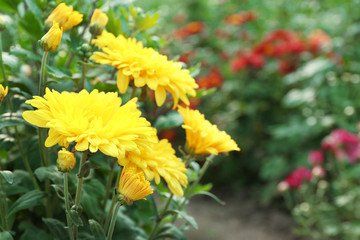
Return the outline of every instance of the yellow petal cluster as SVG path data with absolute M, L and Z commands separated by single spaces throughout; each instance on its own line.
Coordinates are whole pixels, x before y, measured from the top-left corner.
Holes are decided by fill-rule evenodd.
M 64 148 L 58 152 L 57 166 L 60 172 L 68 172 L 74 169 L 76 163 L 76 159 L 73 153 L 68 151 Z
M 183 116 L 184 122 L 182 126 L 186 131 L 186 142 L 188 151 L 192 152 L 196 154 L 211 154 L 218 155 L 219 153 L 233 151 L 240 151 L 240 149 L 237 145 L 235 141 L 225 132 L 218 129 L 216 125 L 211 124 L 198 110 L 192 110 L 188 108 L 179 107 L 178 112 Z
M 127 153 L 125 159 L 117 159 L 120 165 L 133 167 L 144 172 L 147 178 L 147 179 L 151 180 L 155 179 L 155 183 L 158 184 L 160 183 L 160 177 L 163 177 L 172 193 L 178 196 L 183 196 L 183 190 L 181 186 L 186 187 L 188 182 L 187 175 L 185 174 L 187 170 L 184 164 L 180 159 L 176 157 L 175 152 L 171 145 L 167 140 L 163 139 L 153 146 L 153 151 L 149 151 L 143 148 L 140 154 L 132 152 Z
M 152 143 L 157 142 L 156 131 L 145 118 L 140 117 L 141 111 L 137 109 L 136 98 L 132 99 L 121 107 L 122 102 L 117 93 L 113 92 L 105 93 L 94 90 L 90 93 L 83 89 L 80 93 L 70 92 L 64 92 L 60 93 L 54 90 L 46 89 L 46 93 L 44 97 L 34 96 L 34 98 L 25 102 L 38 109 L 23 112 L 23 118 L 30 123 L 39 127 L 45 128 L 49 128 L 49 132 L 48 137 L 45 142 L 45 147 L 50 147 L 56 144 L 66 147 L 72 142 L 76 142 L 75 149 L 78 151 L 86 151 L 95 152 L 99 150 L 107 155 L 119 158 L 124 157 L 126 152 L 131 151 L 140 153 L 139 147 L 151 150 Z
M 52 52 L 56 51 L 61 41 L 63 30 L 63 28 L 60 28 L 58 23 L 57 22 L 53 22 L 53 24 L 51 28 L 49 30 L 41 39 L 39 43 L 43 50 L 46 51 Z
M 146 86 L 155 91 L 155 97 L 157 105 L 160 106 L 165 102 L 167 91 L 172 95 L 174 102 L 174 108 L 177 106 L 179 99 L 187 105 L 189 105 L 189 100 L 187 95 L 196 96 L 195 90 L 198 86 L 195 81 L 190 75 L 188 70 L 182 69 L 181 63 L 168 60 L 166 56 L 160 54 L 152 48 L 143 47 L 142 42 L 138 42 L 135 38 L 126 38 L 121 35 L 116 37 L 111 33 L 103 31 L 101 35 L 92 42 L 104 52 L 95 52 L 91 58 L 98 63 L 112 65 L 118 69 L 117 78 L 117 84 L 120 92 L 125 93 L 129 85 L 130 80 L 134 82 L 135 87 L 141 87 Z
M 90 25 L 90 32 L 94 35 L 96 36 L 101 34 L 105 27 L 108 21 L 108 16 L 99 9 L 95 9 L 95 10 L 91 18 Z
M 2 102 L 5 97 L 8 93 L 8 89 L 7 85 L 4 89 L 3 85 L 0 84 L 0 103 Z
M 72 6 L 68 6 L 64 3 L 60 3 L 53 11 L 48 17 L 45 22 L 46 25 L 50 26 L 53 22 L 54 21 L 58 23 L 59 23 L 60 27 L 62 27 L 64 31 L 66 31 L 81 23 L 83 19 L 83 14 L 81 14 L 77 11 L 74 11 Z
M 144 173 L 140 171 L 140 172 L 136 171 L 136 169 L 129 167 L 130 168 L 125 167 L 122 171 L 119 183 L 118 189 L 121 194 L 122 194 L 123 198 L 127 204 L 131 204 L 134 201 L 142 199 L 145 199 L 146 196 L 153 193 L 153 189 L 151 189 L 150 182 L 145 179 Z

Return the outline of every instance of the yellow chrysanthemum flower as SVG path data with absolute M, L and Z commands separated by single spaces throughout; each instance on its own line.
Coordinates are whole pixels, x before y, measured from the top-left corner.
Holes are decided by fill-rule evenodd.
M 96 36 L 101 34 L 105 27 L 108 21 L 108 16 L 99 9 L 95 9 L 95 10 L 91 18 L 90 25 L 90 33 L 91 33 Z
M 39 43 L 43 50 L 46 51 L 52 52 L 56 51 L 61 41 L 63 30 L 63 28 L 60 28 L 58 23 L 57 22 L 53 22 L 53 24 L 49 31 L 42 37 Z
M 145 199 L 146 196 L 153 193 L 153 189 L 151 189 L 150 182 L 146 180 L 143 172 L 138 172 L 133 168 L 129 167 L 131 168 L 124 168 L 121 174 L 118 189 L 121 194 L 123 198 L 122 200 L 126 202 L 127 204 L 131 204 L 134 201 L 142 199 Z
M 58 152 L 57 166 L 60 172 L 68 172 L 74 169 L 76 163 L 76 159 L 73 153 L 68 151 L 64 148 Z
M 51 26 L 52 22 L 54 21 L 58 23 L 59 23 L 60 27 L 62 27 L 64 31 L 66 31 L 81 23 L 83 19 L 83 14 L 81 14 L 77 11 L 74 11 L 72 6 L 68 6 L 64 3 L 60 3 L 53 11 L 48 17 L 45 22 L 46 25 Z
M 163 177 L 172 193 L 178 196 L 183 196 L 183 190 L 181 186 L 186 187 L 188 182 L 187 175 L 185 174 L 187 170 L 184 164 L 180 159 L 176 157 L 175 152 L 171 145 L 167 140 L 163 139 L 153 146 L 153 151 L 151 152 L 145 149 L 142 150 L 140 154 L 132 152 L 127 153 L 125 159 L 118 159 L 119 164 L 125 166 L 133 167 L 144 172 L 148 180 L 153 180 L 155 177 L 155 183 L 158 184 L 160 183 L 160 177 Z
M 7 85 L 4 89 L 3 85 L 0 84 L 0 103 L 1 103 L 8 93 L 8 89 Z
M 45 128 L 49 128 L 49 135 L 45 142 L 45 147 L 50 147 L 58 144 L 61 146 L 68 147 L 70 142 L 76 142 L 75 149 L 78 151 L 85 151 L 89 149 L 91 153 L 99 150 L 107 155 L 115 157 L 124 157 L 127 151 L 134 151 L 140 153 L 139 147 L 146 148 L 150 150 L 153 143 L 157 142 L 156 131 L 150 127 L 150 123 L 144 118 L 140 117 L 141 113 L 137 108 L 136 98 L 132 99 L 121 107 L 122 102 L 117 93 L 113 92 L 105 93 L 94 90 L 90 93 L 83 89 L 80 93 L 70 92 L 61 92 L 46 90 L 44 97 L 34 96 L 34 99 L 25 102 L 38 109 L 31 111 L 24 111 L 23 118 L 30 123 L 39 127 Z
M 91 58 L 98 63 L 112 65 L 118 69 L 117 78 L 117 84 L 120 92 L 125 93 L 129 85 L 129 81 L 133 80 L 136 87 L 148 86 L 150 89 L 155 91 L 155 97 L 157 105 L 161 106 L 164 102 L 166 98 L 166 92 L 170 93 L 174 100 L 174 108 L 177 106 L 179 99 L 189 106 L 188 95 L 195 96 L 196 94 L 195 90 L 198 86 L 195 81 L 190 75 L 188 70 L 182 69 L 181 63 L 167 60 L 167 56 L 159 54 L 155 49 L 143 47 L 142 42 L 137 42 L 135 38 L 126 38 L 121 35 L 116 37 L 111 33 L 104 31 L 93 43 L 104 51 L 102 52 L 95 52 Z
M 198 110 L 192 110 L 188 108 L 179 107 L 178 111 L 183 117 L 185 123 L 181 126 L 186 130 L 186 142 L 188 151 L 197 154 L 211 154 L 218 155 L 219 153 L 233 151 L 240 151 L 240 149 L 237 145 L 235 141 L 225 132 L 218 129 L 216 125 L 211 124 Z

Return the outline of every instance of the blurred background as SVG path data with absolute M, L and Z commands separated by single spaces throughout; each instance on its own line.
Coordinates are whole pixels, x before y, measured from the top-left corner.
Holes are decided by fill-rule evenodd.
M 152 1 L 139 0 L 134 3 L 141 8 L 160 12 L 161 16 L 156 31 L 159 35 L 159 42 L 167 42 L 166 48 L 161 50 L 171 58 L 178 59 L 188 66 L 200 66 L 196 79 L 201 89 L 207 89 L 208 97 L 192 101 L 192 106 L 198 108 L 210 121 L 229 133 L 242 149 L 240 153 L 231 153 L 227 156 L 217 158 L 203 181 L 214 183 L 214 190 L 221 199 L 228 202 L 228 206 L 211 208 L 202 212 L 200 207 L 208 201 L 199 198 L 200 204 L 194 203 L 194 216 L 200 223 L 200 232 L 203 221 L 197 218 L 202 214 L 207 214 L 204 220 L 209 228 L 209 219 L 216 221 L 223 218 L 226 223 L 219 228 L 215 225 L 209 232 L 209 239 L 270 239 L 272 233 L 276 239 L 295 239 L 293 232 L 293 218 L 301 226 L 296 233 L 319 239 L 358 239 L 360 229 L 349 227 L 335 227 L 340 223 L 359 222 L 358 215 L 338 216 L 339 208 L 335 203 L 337 198 L 348 194 L 349 187 L 357 184 L 358 143 L 356 126 L 358 122 L 360 79 L 359 39 L 360 35 L 360 1 L 278 0 L 266 1 L 226 0 L 190 0 L 176 1 L 172 0 Z M 317 212 L 305 213 L 322 217 L 313 223 L 301 224 L 302 213 L 296 214 L 296 206 L 310 202 L 298 196 L 309 190 L 299 190 L 299 186 L 308 179 L 316 188 L 319 182 L 333 183 L 347 180 L 339 189 L 331 188 L 336 194 L 329 196 L 326 201 L 320 196 L 327 205 Z M 323 182 L 306 176 L 316 164 L 308 158 L 310 152 L 317 149 L 321 158 L 346 160 L 344 164 L 345 173 L 329 179 L 331 172 Z M 333 137 L 336 144 L 326 148 L 321 142 L 337 128 L 344 132 Z M 161 137 L 173 140 L 181 133 L 180 128 L 162 130 Z M 220 238 L 221 234 L 227 231 L 240 232 L 238 225 L 242 226 L 243 235 Z M 250 224 L 264 235 L 246 235 L 246 229 L 251 228 Z M 360 196 L 357 192 L 351 199 L 349 212 L 353 210 Z M 285 199 L 282 193 L 292 187 L 292 203 Z M 354 235 L 337 235 L 345 229 L 355 231 Z M 329 165 L 322 164 L 322 170 L 330 172 L 334 169 Z M 282 190 L 278 184 L 282 181 L 288 184 Z M 325 218 L 333 220 L 319 225 Z M 305 171 L 295 171 L 301 165 Z M 317 196 L 313 188 L 309 194 Z M 329 229 L 323 232 L 317 228 Z M 311 187 L 302 185 L 302 189 Z

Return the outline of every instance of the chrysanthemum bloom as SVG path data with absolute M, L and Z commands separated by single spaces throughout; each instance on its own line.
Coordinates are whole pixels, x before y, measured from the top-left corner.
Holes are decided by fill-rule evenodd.
M 107 155 L 120 158 L 125 156 L 125 152 L 130 151 L 139 152 L 139 147 L 151 149 L 150 146 L 157 141 L 156 130 L 150 127 L 150 123 L 144 118 L 140 117 L 141 113 L 137 108 L 136 98 L 132 99 L 121 107 L 122 102 L 117 93 L 113 92 L 105 93 L 94 90 L 90 93 L 83 89 L 80 93 L 70 92 L 64 92 L 60 93 L 54 90 L 46 89 L 46 93 L 43 97 L 35 96 L 34 99 L 25 102 L 38 109 L 31 111 L 24 111 L 23 118 L 30 123 L 43 128 L 49 128 L 49 135 L 45 142 L 45 147 L 50 147 L 58 144 L 61 146 L 68 147 L 70 142 L 76 142 L 75 149 L 78 151 L 86 151 L 95 152 L 99 150 Z
M 178 196 L 183 196 L 183 190 L 181 186 L 186 187 L 188 182 L 187 175 L 185 174 L 187 170 L 184 164 L 180 159 L 176 157 L 175 152 L 171 145 L 167 140 L 163 139 L 153 146 L 153 151 L 142 149 L 140 154 L 132 152 L 127 153 L 125 159 L 118 159 L 119 164 L 128 167 L 132 167 L 140 171 L 140 170 L 144 172 L 147 178 L 147 179 L 151 180 L 155 179 L 155 183 L 158 184 L 160 183 L 160 177 L 163 177 L 172 193 Z
M 211 124 L 198 110 L 192 110 L 188 108 L 179 107 L 178 112 L 183 116 L 184 122 L 182 126 L 186 131 L 186 138 L 187 150 L 196 154 L 211 154 L 218 155 L 219 153 L 233 151 L 240 151 L 240 149 L 237 145 L 235 141 L 225 132 L 218 129 L 216 125 Z
M 146 180 L 143 172 L 138 172 L 133 168 L 129 167 L 131 168 L 124 168 L 121 174 L 118 189 L 123 198 L 122 200 L 128 204 L 130 204 L 134 201 L 142 199 L 145 199 L 146 196 L 153 193 L 153 189 L 151 189 L 150 182 Z
M 8 93 L 8 89 L 7 85 L 4 89 L 3 85 L 0 84 L 0 103 L 2 102 L 5 97 Z
M 58 152 L 57 166 L 60 172 L 68 172 L 74 169 L 76 163 L 76 159 L 73 153 L 68 151 L 64 148 Z
M 91 33 L 96 36 L 101 34 L 105 27 L 108 21 L 108 16 L 99 9 L 96 9 L 93 14 L 91 18 L 90 25 L 90 33 Z
M 98 63 L 112 65 L 118 69 L 117 78 L 117 85 L 121 93 L 125 93 L 129 85 L 129 81 L 133 80 L 136 87 L 148 86 L 150 89 L 155 91 L 155 97 L 157 105 L 161 106 L 164 102 L 166 98 L 166 92 L 170 93 L 174 100 L 174 107 L 177 106 L 179 99 L 189 106 L 189 100 L 187 95 L 196 96 L 195 90 L 198 86 L 195 81 L 190 75 L 188 70 L 182 69 L 181 63 L 168 60 L 166 56 L 159 54 L 155 49 L 143 47 L 142 42 L 137 42 L 135 38 L 126 38 L 120 34 L 117 38 L 111 33 L 104 31 L 96 40 L 92 40 L 94 44 L 103 50 L 103 52 L 95 52 L 91 58 Z
M 56 22 L 54 22 L 52 26 L 48 32 L 43 36 L 39 42 L 40 45 L 44 51 L 52 52 L 56 51 L 61 41 L 63 30 L 63 28 L 60 28 L 58 23 Z
M 64 3 L 60 3 L 53 11 L 48 17 L 45 22 L 46 25 L 51 26 L 52 22 L 54 21 L 58 23 L 59 23 L 60 27 L 63 27 L 63 30 L 66 31 L 81 23 L 83 19 L 83 14 L 81 14 L 77 11 L 74 11 L 72 6 L 68 6 Z
M 2 16 L 0 16 L 0 32 L 1 32 L 6 29 L 6 22 L 4 17 Z

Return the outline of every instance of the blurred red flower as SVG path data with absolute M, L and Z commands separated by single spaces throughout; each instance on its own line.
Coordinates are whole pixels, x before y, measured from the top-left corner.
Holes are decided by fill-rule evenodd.
M 303 182 L 306 181 L 311 181 L 312 177 L 312 171 L 304 167 L 299 167 L 291 173 L 285 180 L 285 182 L 287 182 L 290 188 L 295 188 L 295 189 L 302 185 Z

